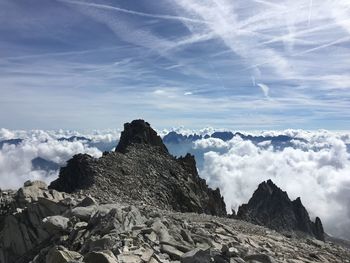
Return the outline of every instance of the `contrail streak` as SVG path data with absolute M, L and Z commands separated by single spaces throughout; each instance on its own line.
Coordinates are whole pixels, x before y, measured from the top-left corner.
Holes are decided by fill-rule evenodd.
M 83 2 L 72 0 L 60 0 L 58 1 L 65 2 L 71 4 L 73 4 L 87 6 L 93 7 L 101 9 L 112 10 L 116 11 L 133 15 L 136 15 L 144 17 L 154 18 L 172 20 L 176 20 L 180 21 L 198 23 L 207 24 L 209 23 L 203 20 L 189 18 L 169 15 L 165 15 L 151 14 L 135 11 L 116 7 L 108 5 L 92 3 Z
M 337 40 L 333 41 L 323 45 L 321 45 L 317 47 L 310 49 L 304 51 L 296 54 L 293 56 L 298 56 L 302 55 L 315 51 L 332 46 L 336 44 L 342 43 L 350 40 L 350 38 L 348 35 L 347 37 L 341 38 Z
M 311 19 L 311 15 L 313 3 L 313 0 L 310 0 L 309 9 L 308 22 L 308 26 L 310 26 Z

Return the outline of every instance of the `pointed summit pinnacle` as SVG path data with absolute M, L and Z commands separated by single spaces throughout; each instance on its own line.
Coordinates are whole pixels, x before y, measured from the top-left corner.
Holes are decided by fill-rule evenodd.
M 124 130 L 121 134 L 119 143 L 116 148 L 116 151 L 119 152 L 126 153 L 127 147 L 133 144 L 145 144 L 160 147 L 163 151 L 168 152 L 168 151 L 161 138 L 151 127 L 149 123 L 141 119 L 137 120 L 134 120 L 130 123 L 124 123 Z

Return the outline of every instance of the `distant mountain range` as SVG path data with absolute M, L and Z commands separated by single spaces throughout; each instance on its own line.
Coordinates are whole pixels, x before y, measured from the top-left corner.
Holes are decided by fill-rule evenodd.
M 238 136 L 244 140 L 248 140 L 255 144 L 258 144 L 264 142 L 270 142 L 272 146 L 273 146 L 277 149 L 281 149 L 293 146 L 292 140 L 300 141 L 302 142 L 306 142 L 306 140 L 301 138 L 296 138 L 285 135 L 271 136 L 264 136 L 260 135 L 258 136 L 250 135 L 246 135 L 242 133 L 238 132 L 234 133 L 230 131 L 217 131 L 210 135 L 203 135 L 205 136 L 195 134 L 189 135 L 185 135 L 172 131 L 163 137 L 164 144 L 179 144 L 193 142 L 202 139 L 214 138 L 223 140 L 224 141 L 230 141 L 233 137 Z
M 48 160 L 45 159 L 40 157 L 36 157 L 38 158 L 35 158 L 31 161 L 32 165 L 32 169 L 35 170 L 53 171 L 59 170 L 60 166 L 58 163 Z
M 87 138 L 83 136 L 73 136 L 69 137 L 64 137 L 58 138 L 58 141 L 67 141 L 71 142 L 78 141 L 84 141 L 91 142 L 91 139 Z
M 24 140 L 20 139 L 8 139 L 10 140 L 6 140 L 0 141 L 0 149 L 2 149 L 3 148 L 5 144 L 12 145 L 18 145 Z

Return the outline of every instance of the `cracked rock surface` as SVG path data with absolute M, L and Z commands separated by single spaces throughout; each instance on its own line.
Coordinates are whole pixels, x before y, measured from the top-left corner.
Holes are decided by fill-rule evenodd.
M 198 262 L 337 262 L 350 262 L 350 251 L 330 242 L 325 242 L 312 238 L 295 238 L 287 237 L 275 231 L 243 221 L 203 214 L 178 212 L 156 208 L 145 204 L 141 205 L 130 205 L 126 203 L 100 203 L 89 196 L 70 195 L 58 192 L 51 193 L 47 188 L 38 188 L 43 197 L 39 197 L 27 195 L 27 200 L 20 210 L 8 211 L 0 231 L 0 261 L 5 263 L 14 262 L 50 263 L 63 262 L 123 262 L 127 263 L 136 262 L 185 262 L 189 263 Z M 18 194 L 26 189 L 22 188 L 14 194 L 13 202 L 17 202 Z

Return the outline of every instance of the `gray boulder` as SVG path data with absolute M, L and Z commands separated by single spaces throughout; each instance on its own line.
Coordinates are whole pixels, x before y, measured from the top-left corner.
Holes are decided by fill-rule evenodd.
M 103 250 L 105 251 L 92 252 L 88 253 L 84 258 L 84 262 L 89 263 L 118 263 L 118 261 L 117 259 L 112 252 L 108 250 Z
M 181 256 L 181 263 L 229 263 L 230 261 L 229 259 L 223 256 L 220 252 L 211 249 L 203 250 L 197 248 L 193 250 L 186 253 Z
M 97 207 L 95 206 L 88 206 L 86 207 L 76 207 L 71 210 L 69 214 L 78 218 L 83 221 L 88 222 L 89 222 L 90 218 L 94 215 L 97 210 Z
M 73 251 L 70 251 L 64 248 L 60 247 L 52 247 L 54 248 L 50 249 L 46 257 L 46 262 L 49 263 L 66 263 L 74 261 L 79 261 L 83 256 L 77 252 Z
M 69 218 L 68 218 L 58 215 L 54 216 L 50 216 L 43 219 L 43 227 L 50 233 L 54 233 L 66 231 L 68 227 Z

